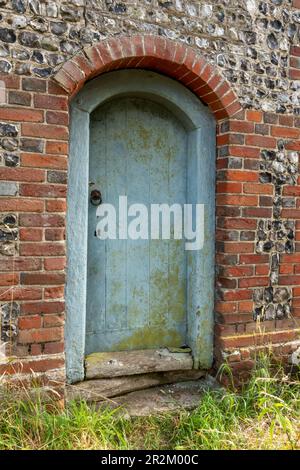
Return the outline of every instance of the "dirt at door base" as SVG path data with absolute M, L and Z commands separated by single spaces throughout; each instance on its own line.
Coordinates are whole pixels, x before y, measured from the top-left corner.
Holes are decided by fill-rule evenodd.
M 155 387 L 144 390 L 135 391 L 119 397 L 112 398 L 109 402 L 96 404 L 99 410 L 104 406 L 108 406 L 112 408 L 119 408 L 119 414 L 126 418 L 142 416 L 149 416 L 163 413 L 174 412 L 182 410 L 194 410 L 199 404 L 204 391 L 216 389 L 220 387 L 216 380 L 209 374 L 204 377 L 195 381 L 189 381 Z

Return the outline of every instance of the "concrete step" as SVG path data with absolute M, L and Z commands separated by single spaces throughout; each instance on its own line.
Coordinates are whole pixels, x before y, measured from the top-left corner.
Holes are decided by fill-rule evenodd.
M 115 409 L 120 407 L 119 414 L 125 417 L 149 416 L 164 413 L 174 412 L 182 410 L 191 410 L 196 408 L 199 404 L 204 391 L 219 388 L 220 386 L 212 376 L 207 375 L 205 378 L 193 381 L 189 381 L 168 385 L 164 385 L 143 390 L 136 391 L 117 397 L 112 398 L 109 402 L 101 403 L 96 405 L 99 410 L 104 406 L 108 406 Z

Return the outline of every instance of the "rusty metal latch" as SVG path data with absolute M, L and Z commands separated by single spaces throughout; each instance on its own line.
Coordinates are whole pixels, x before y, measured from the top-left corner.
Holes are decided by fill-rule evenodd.
M 102 202 L 102 196 L 100 191 L 96 189 L 95 189 L 91 191 L 90 196 L 90 202 L 95 206 L 97 206 L 101 204 Z

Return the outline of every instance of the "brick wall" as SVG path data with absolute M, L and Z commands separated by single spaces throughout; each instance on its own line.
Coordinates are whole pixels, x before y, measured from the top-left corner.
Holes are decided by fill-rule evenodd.
M 17 22 L 20 15 L 27 18 L 28 24 L 16 34 L 21 45 L 12 49 L 13 37 L 9 27 L 0 36 L 4 49 L 10 49 L 8 58 L 1 60 L 15 65 L 11 68 L 0 61 L 0 80 L 6 84 L 5 104 L 0 106 L 1 165 L 0 170 L 0 271 L 1 339 L 5 344 L 5 357 L 0 364 L 0 372 L 25 378 L 33 370 L 43 383 L 64 380 L 64 344 L 65 222 L 68 156 L 69 102 L 87 80 L 105 71 L 127 67 L 149 68 L 174 77 L 191 89 L 210 107 L 218 123 L 217 144 L 218 148 L 217 159 L 216 303 L 215 356 L 217 365 L 227 358 L 236 371 L 246 371 L 251 368 L 256 351 L 271 346 L 276 353 L 288 360 L 292 352 L 299 347 L 300 284 L 299 201 L 298 153 L 300 149 L 299 84 L 300 72 L 299 24 L 300 20 L 299 2 L 270 2 L 254 2 L 257 11 L 250 12 L 241 7 L 245 20 L 242 39 L 227 39 L 226 47 L 210 31 L 186 41 L 186 37 L 175 37 L 169 41 L 164 17 L 152 23 L 148 20 L 133 30 L 134 14 L 130 9 L 135 2 L 125 2 L 128 11 L 115 10 L 120 3 L 106 1 L 107 9 L 104 13 L 104 2 L 94 1 L 94 6 L 86 13 L 103 16 L 105 35 L 96 19 L 83 22 L 82 7 L 85 2 L 44 2 L 38 2 L 40 10 L 33 12 L 33 2 L 7 2 L 2 8 L 7 26 Z M 269 44 L 277 23 L 264 33 L 258 23 L 264 20 L 270 23 L 276 19 L 282 23 L 278 36 L 284 44 L 275 59 L 272 47 L 268 49 L 271 71 L 257 72 L 260 60 L 254 52 L 266 47 L 250 37 L 251 31 Z M 236 27 L 232 19 L 233 4 L 221 1 L 206 10 L 214 12 L 204 20 L 205 25 L 217 24 L 225 30 L 224 35 Z M 175 18 L 184 22 L 188 14 L 178 9 L 177 18 L 171 7 L 161 5 L 173 2 L 161 2 L 158 10 L 168 16 L 170 26 L 183 35 L 183 27 Z M 59 36 L 61 52 L 52 52 L 49 45 L 44 49 L 42 36 L 66 28 Z M 238 49 L 234 46 L 245 47 L 237 67 L 230 65 L 230 55 Z M 199 20 L 207 4 L 203 2 L 189 2 L 202 8 L 196 15 L 189 13 L 189 21 Z M 93 36 L 87 43 L 81 40 L 87 29 L 93 27 Z M 35 33 L 37 18 L 50 29 Z M 212 15 L 225 11 L 226 26 Z M 199 45 L 198 37 L 211 42 L 208 48 Z M 252 86 L 243 83 L 245 73 L 250 75 Z M 62 8 L 53 18 L 53 3 Z M 218 61 L 221 55 L 225 56 L 225 68 Z M 151 29 L 150 38 L 145 32 L 145 24 Z M 106 37 L 115 35 L 117 39 L 106 42 Z M 19 58 L 30 52 L 30 60 Z M 18 9 L 22 3 L 24 7 L 23 15 Z M 14 359 L 8 364 L 4 361 L 9 357 Z M 246 56 L 248 72 L 243 64 Z M 151 7 L 143 5 L 145 13 Z M 271 88 L 267 95 L 266 82 Z M 31 36 L 23 36 L 27 29 Z M 42 60 L 38 67 L 34 60 Z M 63 60 L 53 57 L 60 54 Z

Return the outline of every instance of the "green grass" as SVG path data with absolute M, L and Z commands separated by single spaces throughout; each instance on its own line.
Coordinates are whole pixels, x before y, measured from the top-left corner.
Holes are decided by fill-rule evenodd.
M 117 412 L 104 408 L 100 412 L 92 409 L 84 402 L 78 403 L 72 402 L 62 411 L 55 412 L 40 401 L 23 401 L 14 399 L 10 393 L 0 403 L 0 450 L 7 449 L 150 449 L 169 449 L 300 449 L 300 386 L 299 377 L 288 375 L 279 364 L 272 369 L 269 358 L 260 358 L 248 384 L 238 391 L 234 387 L 205 392 L 197 409 L 192 412 L 183 412 L 146 418 L 124 419 Z M 225 365 L 221 372 L 230 375 L 229 369 Z

